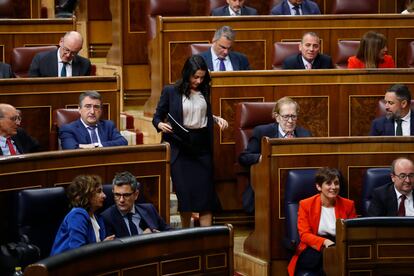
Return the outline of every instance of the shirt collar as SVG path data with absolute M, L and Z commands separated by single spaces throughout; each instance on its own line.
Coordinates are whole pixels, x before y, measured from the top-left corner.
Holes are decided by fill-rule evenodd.
M 241 15 L 241 9 L 239 10 L 239 14 L 237 14 L 234 10 L 233 11 L 229 5 L 228 7 L 230 16 L 236 16 Z
M 411 110 L 408 110 L 410 111 L 406 114 L 407 115 L 401 118 L 403 121 L 409 121 L 411 116 Z
M 285 137 L 287 133 L 283 131 L 283 130 L 280 125 L 279 123 L 278 126 L 278 130 L 281 135 L 281 138 L 285 138 Z
M 91 127 L 85 123 L 81 117 L 80 120 L 85 127 L 86 128 Z M 99 125 L 97 124 L 94 126 L 96 127 Z
M 60 53 L 61 48 L 60 46 L 57 52 L 57 55 L 58 63 L 63 63 L 59 53 Z M 71 65 L 73 61 L 73 59 L 70 61 L 66 63 L 69 64 Z
M 291 11 L 292 14 L 292 11 L 295 6 L 296 5 L 291 4 L 289 0 L 286 1 L 289 6 L 289 10 Z M 301 8 L 301 5 L 298 5 L 300 11 Z
M 412 190 L 407 196 L 406 194 L 406 199 L 410 201 L 412 201 L 413 197 L 413 195 Z M 397 196 L 397 200 L 399 200 L 401 195 L 402 195 L 395 187 L 394 185 L 394 189 L 395 191 Z

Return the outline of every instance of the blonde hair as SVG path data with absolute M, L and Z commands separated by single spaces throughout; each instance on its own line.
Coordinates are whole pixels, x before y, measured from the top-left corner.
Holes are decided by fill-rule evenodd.
M 368 31 L 370 32 L 365 33 L 361 39 L 359 47 L 357 54 L 357 58 L 365 63 L 365 68 L 378 68 L 378 65 L 381 61 L 379 57 L 380 51 L 387 45 L 387 41 L 384 35 L 373 31 Z
M 294 104 L 296 109 L 296 113 L 298 114 L 300 110 L 299 104 L 291 98 L 286 96 L 281 98 L 275 103 L 275 106 L 273 107 L 272 114 L 279 114 L 281 107 L 286 104 Z

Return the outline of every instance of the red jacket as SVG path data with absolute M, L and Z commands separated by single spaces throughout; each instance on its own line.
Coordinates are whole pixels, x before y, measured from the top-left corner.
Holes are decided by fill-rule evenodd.
M 353 69 L 365 68 L 365 63 L 359 59 L 355 56 L 351 56 L 348 60 L 348 68 Z M 378 65 L 378 68 L 395 68 L 394 60 L 393 60 L 392 56 L 388 55 L 385 55 L 384 58 L 383 62 Z
M 310 246 L 319 251 L 321 251 L 325 238 L 317 236 L 321 213 L 321 201 L 320 194 L 318 194 L 312 197 L 299 201 L 298 222 L 298 230 L 300 238 L 300 243 L 296 249 L 296 253 L 292 258 L 288 266 L 288 272 L 290 276 L 294 275 L 296 265 L 299 255 L 309 246 Z M 341 218 L 341 219 L 354 218 L 356 217 L 356 213 L 354 203 L 352 200 L 347 199 L 337 196 L 335 208 L 336 219 Z

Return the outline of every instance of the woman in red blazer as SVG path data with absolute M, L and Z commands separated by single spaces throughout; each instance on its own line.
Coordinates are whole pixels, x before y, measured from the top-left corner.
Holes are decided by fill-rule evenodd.
M 332 240 L 326 237 L 334 237 L 336 233 L 335 227 L 336 219 L 344 219 L 357 217 L 353 200 L 346 199 L 339 196 L 340 186 L 339 181 L 340 175 L 338 169 L 326 168 L 320 168 L 315 177 L 316 187 L 320 193 L 309 198 L 300 201 L 298 215 L 298 229 L 300 238 L 300 242 L 288 266 L 288 272 L 290 276 L 295 276 L 295 271 L 301 269 L 310 270 L 309 263 L 317 275 L 318 272 L 322 273 L 322 249 L 330 246 L 334 244 Z
M 370 32 L 365 33 L 360 42 L 359 48 L 356 56 L 351 56 L 348 60 L 348 68 L 354 69 L 363 68 L 395 68 L 394 60 L 391 56 L 386 54 L 387 52 L 387 41 L 384 35 L 373 31 L 368 31 Z

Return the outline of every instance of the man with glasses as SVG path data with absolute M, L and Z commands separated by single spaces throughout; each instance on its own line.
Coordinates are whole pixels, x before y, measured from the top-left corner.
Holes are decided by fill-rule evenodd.
M 212 46 L 207 51 L 200 53 L 206 62 L 210 71 L 229 71 L 250 70 L 249 62 L 247 58 L 244 54 L 237 52 L 231 50 L 235 39 L 235 33 L 231 27 L 227 26 L 224 26 L 216 30 L 212 42 Z
M 368 216 L 414 216 L 413 186 L 414 180 L 414 164 L 410 159 L 401 157 L 393 161 L 391 167 L 391 183 L 376 188 L 373 192 L 371 202 L 368 209 Z
M 59 130 L 59 136 L 62 149 L 90 148 L 101 147 L 122 146 L 128 144 L 127 140 L 122 136 L 111 120 L 100 120 L 102 113 L 102 99 L 100 94 L 96 91 L 86 91 L 79 96 L 79 108 L 80 118 L 73 122 L 62 126 Z
M 232 16 L 251 15 L 258 15 L 258 14 L 257 10 L 251 7 L 244 5 L 245 1 L 246 0 L 226 0 L 227 4 L 228 5 L 221 6 L 216 8 L 211 11 L 211 15 L 214 16 Z
M 262 137 L 277 138 L 284 138 L 307 137 L 311 136 L 311 132 L 297 125 L 297 121 L 300 109 L 298 103 L 288 97 L 283 97 L 277 101 L 272 111 L 272 115 L 276 122 L 268 124 L 256 126 L 253 130 L 253 133 L 245 150 L 239 155 L 239 163 L 244 166 L 250 166 L 261 161 L 261 143 Z M 247 212 L 252 213 L 254 210 L 254 195 L 252 191 L 251 184 L 246 189 L 243 195 L 243 207 Z
M 390 87 L 385 94 L 384 99 L 385 115 L 382 116 L 373 120 L 371 127 L 370 134 L 372 136 L 414 136 L 414 112 L 411 111 L 411 93 L 407 86 L 402 84 L 395 84 Z
M 40 146 L 36 140 L 30 136 L 20 127 L 21 119 L 20 111 L 16 110 L 16 108 L 11 105 L 2 103 L 0 105 L 0 144 L 1 150 L 0 155 L 13 155 L 36 152 L 40 150 Z
M 56 50 L 41 52 L 35 55 L 32 61 L 29 71 L 30 77 L 59 77 L 82 76 L 89 76 L 91 71 L 91 64 L 89 60 L 78 55 L 79 51 L 82 49 L 83 39 L 80 33 L 75 31 L 70 31 L 62 37 L 59 43 L 59 48 Z
M 108 236 L 113 234 L 118 238 L 143 234 L 164 231 L 171 230 L 170 226 L 166 224 L 162 218 L 161 218 L 152 204 L 148 203 L 135 203 L 139 195 L 140 184 L 130 172 L 124 171 L 126 172 L 117 173 L 112 182 L 112 190 L 116 204 L 106 209 L 102 214 Z

